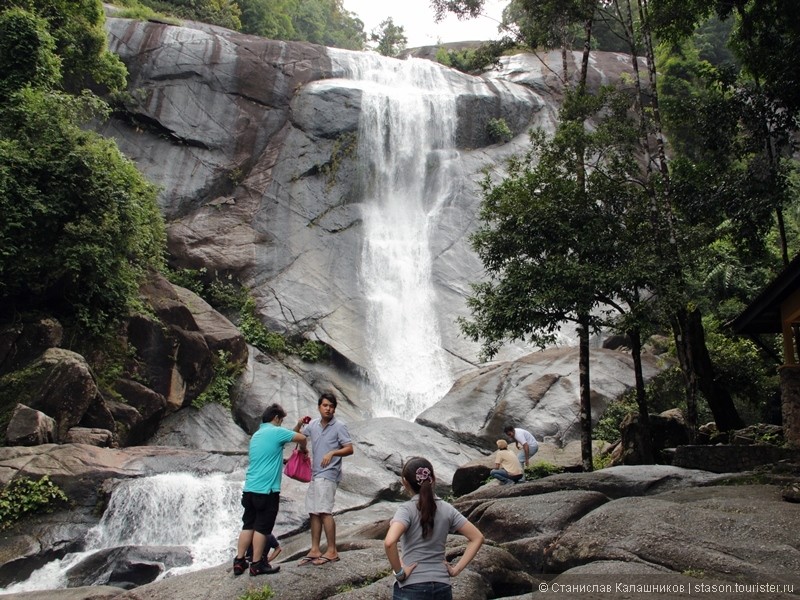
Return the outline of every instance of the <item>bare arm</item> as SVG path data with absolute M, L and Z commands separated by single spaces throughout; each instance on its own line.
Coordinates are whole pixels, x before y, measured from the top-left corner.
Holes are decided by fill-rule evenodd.
M 327 453 L 323 458 L 321 462 L 321 466 L 324 467 L 328 465 L 332 459 L 336 456 L 343 457 L 347 456 L 352 455 L 354 451 L 352 444 L 348 444 L 343 446 L 336 450 L 333 450 Z
M 384 548 L 393 572 L 396 573 L 402 568 L 405 572 L 407 577 L 416 567 L 417 563 L 403 566 L 399 554 L 398 543 L 402 535 L 406 530 L 406 526 L 404 523 L 393 521 L 390 526 L 384 541 Z
M 307 439 L 305 435 L 299 433 L 295 433 L 291 441 L 298 444 L 302 452 L 307 452 Z
M 454 565 L 446 563 L 448 571 L 451 577 L 457 576 L 473 559 L 484 542 L 484 536 L 475 525 L 468 521 L 456 531 L 467 538 L 468 542 L 466 549 L 458 562 Z

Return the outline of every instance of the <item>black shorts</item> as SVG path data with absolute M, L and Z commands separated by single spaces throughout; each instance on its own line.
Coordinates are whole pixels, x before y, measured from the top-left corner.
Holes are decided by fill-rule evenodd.
M 243 525 L 242 530 L 254 530 L 264 535 L 268 535 L 272 532 L 277 516 L 279 507 L 280 495 L 277 491 L 269 494 L 263 494 L 251 492 L 243 492 L 241 503 L 244 508 L 244 512 L 242 517 Z

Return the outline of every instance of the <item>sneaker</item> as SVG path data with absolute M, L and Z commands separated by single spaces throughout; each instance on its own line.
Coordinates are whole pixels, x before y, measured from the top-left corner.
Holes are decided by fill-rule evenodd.
M 246 558 L 235 558 L 233 564 L 233 571 L 234 575 L 241 575 L 248 567 L 248 562 Z
M 273 567 L 269 564 L 261 560 L 257 562 L 251 563 L 249 568 L 249 572 L 251 576 L 255 576 L 265 574 L 271 574 L 276 573 L 280 570 L 280 566 Z

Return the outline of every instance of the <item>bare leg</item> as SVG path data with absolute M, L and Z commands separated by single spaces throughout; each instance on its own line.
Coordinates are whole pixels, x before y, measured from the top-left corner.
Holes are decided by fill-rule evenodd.
M 253 540 L 254 535 L 254 530 L 242 530 L 240 533 L 237 545 L 237 553 L 236 558 L 243 558 L 246 553 L 248 548 Z M 263 545 L 262 550 L 263 552 Z
M 308 554 L 310 556 L 319 556 L 321 552 L 320 546 L 323 520 L 322 519 L 322 515 L 316 514 L 311 514 L 310 517 L 311 541 L 311 548 Z
M 256 531 L 255 531 L 252 537 L 253 549 L 253 562 L 257 562 L 262 559 L 263 552 L 265 548 L 267 539 L 265 535 Z
M 338 555 L 336 547 L 336 528 L 334 519 L 332 514 L 320 514 L 320 519 L 325 533 L 327 544 L 326 551 L 324 555 L 332 559 L 337 557 Z

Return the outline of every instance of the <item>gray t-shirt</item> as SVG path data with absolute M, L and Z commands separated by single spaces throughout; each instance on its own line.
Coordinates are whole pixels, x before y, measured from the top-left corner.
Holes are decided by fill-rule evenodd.
M 401 587 L 415 583 L 432 582 L 450 583 L 450 577 L 445 564 L 445 547 L 448 534 L 454 533 L 466 523 L 467 519 L 451 505 L 440 499 L 436 498 L 436 510 L 433 529 L 428 538 L 423 539 L 419 511 L 417 507 L 418 495 L 415 495 L 412 499 L 400 505 L 392 520 L 406 524 L 406 529 L 401 537 L 400 546 L 403 566 L 418 563 L 409 577 L 399 584 Z
M 320 418 L 314 419 L 300 431 L 308 437 L 311 443 L 312 467 L 312 477 L 328 479 L 338 483 L 342 478 L 342 457 L 336 455 L 324 469 L 321 465 L 322 458 L 330 451 L 336 450 L 346 445 L 353 444 L 350 435 L 345 423 L 339 420 L 334 416 L 323 429 Z

